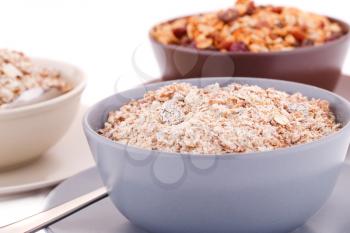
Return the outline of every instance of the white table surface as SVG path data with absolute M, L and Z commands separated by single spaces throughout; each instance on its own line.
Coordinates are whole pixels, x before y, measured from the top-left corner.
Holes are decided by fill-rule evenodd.
M 149 28 L 158 21 L 180 15 L 223 8 L 232 4 L 233 0 L 212 1 L 208 0 L 180 0 L 176 1 L 164 0 L 143 1 L 132 0 L 126 1 L 100 0 L 30 0 L 14 0 L 12 1 L 0 1 L 0 22 L 1 28 L 0 47 L 24 51 L 31 56 L 51 58 L 70 62 L 79 66 L 86 72 L 89 78 L 89 84 L 83 97 L 83 103 L 89 105 L 106 96 L 118 90 L 129 88 L 144 81 L 135 74 L 132 64 L 132 60 L 136 61 L 139 67 L 150 76 L 155 77 L 160 75 L 147 39 L 147 33 Z M 0 226 L 7 224 L 33 214 L 41 210 L 45 203 L 45 198 L 51 189 L 44 189 L 32 192 L 0 197 Z M 266 3 L 290 5 L 340 18 L 350 23 L 350 18 L 346 1 L 338 0 L 329 1 L 299 0 L 258 0 L 257 3 Z M 350 73 L 350 60 L 348 55 L 344 68 L 344 72 Z

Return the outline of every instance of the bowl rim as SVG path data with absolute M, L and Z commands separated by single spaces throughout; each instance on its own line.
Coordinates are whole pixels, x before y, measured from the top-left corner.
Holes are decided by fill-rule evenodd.
M 334 22 L 339 23 L 343 30 L 344 34 L 338 38 L 334 40 L 329 41 L 323 44 L 305 47 L 298 47 L 294 49 L 287 51 L 279 51 L 257 52 L 252 52 L 248 51 L 244 52 L 234 52 L 226 51 L 228 52 L 223 52 L 216 50 L 206 50 L 187 47 L 179 45 L 168 44 L 164 44 L 155 39 L 152 35 L 152 32 L 155 27 L 160 24 L 173 21 L 177 19 L 184 18 L 192 16 L 197 14 L 191 14 L 193 15 L 188 15 L 176 17 L 168 20 L 163 21 L 152 26 L 148 32 L 148 36 L 151 42 L 166 49 L 170 50 L 174 50 L 182 52 L 195 54 L 209 56 L 235 56 L 240 57 L 238 56 L 244 57 L 257 56 L 261 57 L 272 56 L 281 56 L 297 54 L 310 52 L 317 51 L 321 49 L 325 49 L 334 45 L 341 43 L 350 39 L 350 25 L 346 22 L 340 19 L 328 16 L 324 16 Z
M 58 64 L 65 67 L 68 67 L 75 70 L 79 79 L 76 85 L 69 91 L 51 99 L 43 101 L 29 105 L 11 109 L 0 109 L 0 118 L 8 116 L 14 116 L 18 114 L 23 114 L 34 111 L 41 110 L 53 105 L 58 104 L 72 98 L 80 93 L 85 89 L 87 81 L 86 74 L 78 67 L 69 63 L 61 61 L 51 59 L 41 58 L 32 58 L 34 63 L 34 64 L 38 62 L 43 62 L 53 64 Z
M 211 154 L 187 153 L 168 152 L 166 151 L 145 149 L 135 146 L 117 142 L 98 134 L 90 125 L 88 119 L 92 111 L 98 106 L 103 105 L 105 101 L 114 96 L 118 95 L 120 93 L 116 93 L 101 100 L 89 108 L 86 112 L 83 118 L 83 127 L 85 134 L 88 134 L 99 142 L 113 147 L 117 149 L 126 149 L 130 152 L 156 154 L 167 157 L 177 157 L 195 159 L 243 159 L 262 158 L 274 156 L 280 156 L 280 154 L 291 150 L 295 153 L 316 147 L 327 142 L 335 140 L 340 137 L 344 136 L 347 133 L 350 137 L 350 121 L 345 125 L 343 125 L 339 131 L 332 133 L 317 140 L 307 143 L 295 145 L 290 147 L 273 149 L 274 150 L 239 153 Z M 144 89 L 151 88 L 160 84 L 167 85 L 176 82 L 183 82 L 200 79 L 213 80 L 213 82 L 219 78 L 223 78 L 235 80 L 235 79 L 244 80 L 254 80 L 274 82 L 290 84 L 296 86 L 305 86 L 319 92 L 323 92 L 334 97 L 344 103 L 344 104 L 350 111 L 350 102 L 343 97 L 330 91 L 314 86 L 296 82 L 263 78 L 245 77 L 204 77 L 200 78 L 194 78 L 177 80 L 163 81 L 159 83 L 146 84 Z M 125 92 L 139 88 L 138 86 L 124 91 Z

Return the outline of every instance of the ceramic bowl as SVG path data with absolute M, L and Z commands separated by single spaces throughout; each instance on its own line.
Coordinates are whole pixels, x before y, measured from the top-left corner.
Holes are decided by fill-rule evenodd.
M 33 61 L 40 66 L 58 69 L 62 74 L 64 79 L 73 86 L 72 90 L 64 94 L 49 100 L 26 106 L 10 109 L 4 109 L 0 110 L 0 168 L 5 169 L 24 164 L 38 157 L 57 142 L 65 133 L 74 119 L 80 104 L 80 98 L 85 86 L 85 75 L 75 66 L 56 61 L 41 59 L 36 59 Z
M 344 126 L 338 132 L 311 143 L 271 151 L 241 154 L 205 155 L 170 153 L 159 151 L 152 151 L 124 145 L 107 139 L 96 132 L 106 120 L 108 112 L 119 108 L 131 99 L 141 98 L 146 90 L 153 90 L 171 83 L 166 82 L 147 85 L 116 94 L 99 102 L 88 111 L 82 124 L 102 179 L 108 189 L 111 200 L 122 214 L 134 224 L 153 233 L 177 233 L 181 232 L 192 233 L 230 233 L 234 232 L 245 233 L 275 233 L 290 232 L 303 224 L 322 207 L 332 191 L 346 155 L 350 139 L 350 105 L 348 101 L 328 91 L 315 87 L 297 83 L 267 79 L 245 78 L 204 78 L 182 80 L 201 87 L 218 82 L 223 86 L 233 82 L 258 85 L 266 88 L 271 87 L 292 93 L 300 92 L 307 96 L 324 99 L 329 101 L 337 119 Z
M 154 52 L 162 73 L 162 80 L 171 80 L 181 78 L 216 77 L 223 76 L 246 77 L 257 77 L 286 80 L 304 83 L 313 85 L 330 90 L 334 89 L 339 79 L 343 63 L 347 53 L 349 39 L 350 37 L 348 24 L 340 20 L 332 19 L 340 24 L 344 30 L 345 34 L 336 40 L 328 42 L 323 45 L 295 49 L 291 51 L 258 53 L 246 52 L 239 53 L 229 52 L 224 53 L 217 51 L 201 50 L 174 45 L 165 45 L 158 42 L 150 35 L 150 39 Z

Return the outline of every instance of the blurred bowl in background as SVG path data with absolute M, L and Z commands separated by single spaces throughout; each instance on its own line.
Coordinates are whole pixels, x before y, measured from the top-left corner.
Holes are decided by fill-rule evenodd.
M 66 81 L 73 86 L 73 89 L 55 98 L 30 105 L 11 109 L 4 109 L 0 110 L 0 169 L 9 168 L 23 164 L 37 158 L 57 142 L 63 136 L 70 126 L 80 106 L 80 98 L 86 84 L 86 78 L 82 71 L 72 65 L 61 62 L 44 59 L 34 59 L 34 62 L 40 66 L 56 69 L 60 72 Z
M 175 45 L 166 45 L 157 41 L 150 35 L 151 42 L 154 52 L 162 73 L 162 80 L 169 80 L 202 77 L 219 77 L 223 76 L 242 77 L 258 77 L 285 80 L 309 84 L 330 90 L 334 89 L 340 76 L 342 67 L 347 53 L 349 38 L 349 25 L 340 20 L 330 18 L 331 20 L 339 23 L 344 31 L 344 35 L 334 40 L 321 45 L 295 49 L 290 51 L 257 53 L 251 52 L 225 52 L 206 50 L 202 50 Z

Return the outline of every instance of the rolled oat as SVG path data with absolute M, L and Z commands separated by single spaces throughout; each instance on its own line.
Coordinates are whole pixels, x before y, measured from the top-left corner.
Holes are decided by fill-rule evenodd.
M 299 93 L 291 94 L 270 88 L 266 89 L 256 86 L 242 85 L 234 83 L 222 88 L 217 84 L 210 85 L 204 88 L 199 88 L 185 82 L 162 87 L 155 91 L 148 91 L 142 99 L 134 100 L 117 110 L 110 113 L 104 127 L 98 131 L 102 135 L 114 141 L 147 149 L 173 152 L 211 154 L 218 154 L 248 152 L 262 151 L 288 147 L 313 141 L 335 132 L 340 129 L 340 124 L 336 123 L 335 116 L 331 113 L 328 101 L 317 99 L 309 99 Z

